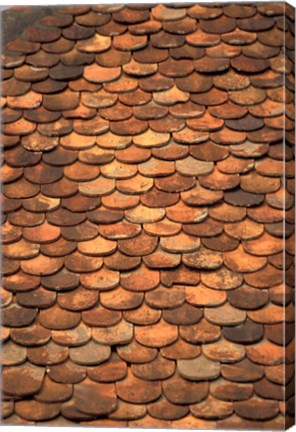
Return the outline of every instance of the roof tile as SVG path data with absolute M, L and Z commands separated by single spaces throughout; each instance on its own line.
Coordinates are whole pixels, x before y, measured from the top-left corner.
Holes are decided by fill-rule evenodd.
M 177 326 L 166 323 L 164 320 L 160 320 L 158 323 L 142 327 L 143 326 L 135 326 L 135 336 L 137 341 L 142 344 L 149 347 L 160 347 L 158 348 L 164 347 L 172 343 L 177 340 L 178 334 Z

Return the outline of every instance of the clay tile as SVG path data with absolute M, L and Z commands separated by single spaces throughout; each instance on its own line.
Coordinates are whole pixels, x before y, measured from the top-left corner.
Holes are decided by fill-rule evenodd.
M 169 359 L 177 360 L 182 359 L 188 359 L 197 357 L 200 353 L 201 352 L 200 347 L 186 342 L 182 339 L 179 337 L 176 342 L 173 343 L 168 346 L 161 348 L 161 354 L 165 357 Z
M 240 106 L 235 104 L 230 101 L 228 101 L 222 105 L 217 106 L 209 108 L 209 112 L 216 117 L 221 118 L 225 120 L 237 119 L 243 117 L 248 112 L 246 107 Z M 232 131 L 227 130 L 230 132 Z
M 260 194 L 253 194 L 249 192 L 246 192 L 240 189 L 235 189 L 237 190 L 226 192 L 225 191 L 224 198 L 225 202 L 232 205 L 236 206 L 247 207 L 257 206 L 262 203 L 264 199 L 264 195 Z
M 158 419 L 167 420 L 176 420 L 183 417 L 183 416 L 187 414 L 188 410 L 188 407 L 184 406 L 176 405 L 171 403 L 164 398 L 160 398 L 158 401 L 153 403 L 149 405 L 148 412 L 154 417 Z
M 168 33 L 185 35 L 191 33 L 196 30 L 197 25 L 196 20 L 186 16 L 186 17 L 179 20 L 173 21 L 167 21 L 162 23 L 162 28 Z
M 185 41 L 185 37 L 182 35 L 174 34 L 161 30 L 161 31 L 155 34 L 151 35 L 150 39 L 151 41 L 152 46 L 158 48 L 174 48 L 179 47 L 183 45 Z
M 30 83 L 24 82 L 19 81 L 12 77 L 12 78 L 3 81 L 2 86 L 2 95 L 5 96 L 12 96 L 10 97 L 24 95 L 30 88 Z
M 88 367 L 88 375 L 91 380 L 98 382 L 114 382 L 122 379 L 126 376 L 127 370 L 126 363 L 122 361 L 116 353 L 112 353 L 108 361 L 93 367 Z
M 80 242 L 78 246 L 78 250 L 84 254 L 92 256 L 102 256 L 107 255 L 115 251 L 116 247 L 116 242 L 109 240 L 103 238 L 99 236 L 97 236 L 97 237 L 91 240 L 85 241 Z
M 223 306 L 219 306 L 215 308 L 211 308 L 205 309 L 205 316 L 208 321 L 214 324 L 225 326 L 236 326 L 243 323 L 246 318 L 246 313 L 238 309 L 234 308 L 229 304 L 224 304 Z
M 235 58 L 231 60 L 231 64 L 234 69 L 240 72 L 254 73 L 261 72 L 265 70 L 269 67 L 269 61 L 265 59 L 252 59 L 243 55 L 240 56 Z
M 82 38 L 85 39 L 79 42 L 78 41 L 77 48 L 78 50 L 83 52 L 90 53 L 97 53 L 105 51 L 111 46 L 111 38 L 108 36 L 99 35 L 97 33 L 89 39 Z M 65 29 L 64 32 L 65 34 Z
M 221 369 L 222 377 L 230 381 L 239 382 L 245 382 L 256 381 L 262 377 L 264 373 L 262 366 L 254 364 L 247 359 L 245 359 L 233 365 L 229 364 L 223 365 Z
M 87 343 L 81 347 L 74 347 L 70 349 L 70 356 L 71 360 L 78 364 L 90 366 L 99 364 L 109 359 L 111 352 L 110 347 L 99 344 L 91 340 L 91 341 Z
M 46 222 L 37 227 L 29 228 L 24 228 L 23 233 L 24 238 L 32 242 L 41 243 L 46 243 L 51 242 L 57 240 L 60 235 L 60 229 L 51 225 Z
M 143 298 L 143 294 L 141 293 L 134 294 L 120 287 L 119 287 L 111 291 L 102 293 L 101 292 L 100 300 L 102 305 L 110 309 L 119 310 L 126 310 L 133 309 L 137 307 L 142 304 Z M 130 270 L 130 268 L 126 268 L 126 270 Z M 139 262 L 136 263 L 139 264 Z M 121 266 L 116 266 L 119 267 Z
M 78 93 L 70 91 L 71 90 L 65 90 L 65 91 L 55 94 L 47 94 L 43 96 L 43 103 L 44 107 L 51 111 L 68 110 L 76 108 L 78 106 L 79 100 Z
M 255 257 L 245 252 L 244 248 L 240 245 L 235 251 L 224 253 L 224 262 L 226 266 L 230 269 L 234 271 L 242 272 L 251 272 L 259 270 L 263 268 L 267 262 L 266 258 L 262 257 Z
M 240 75 L 235 72 L 231 70 L 219 76 L 213 78 L 214 84 L 217 88 L 224 90 L 240 90 L 246 88 L 250 83 L 249 78 L 243 75 Z
M 232 414 L 233 410 L 233 404 L 230 402 L 226 402 L 218 400 L 210 395 L 203 401 L 195 404 L 190 407 L 192 414 L 198 418 L 212 419 L 228 417 Z
M 260 74 L 256 74 L 255 76 L 251 78 L 251 82 L 254 86 L 267 89 L 270 88 L 274 88 L 283 85 L 282 76 L 282 75 L 273 71 L 269 70 Z
M 108 120 L 116 121 L 125 120 L 131 117 L 133 113 L 131 108 L 124 105 L 119 102 L 114 106 L 107 108 L 100 109 L 100 115 L 104 118 Z
M 274 286 L 283 282 L 282 281 L 281 271 L 268 264 L 267 265 L 267 266 L 262 269 L 258 271 L 245 276 L 245 281 L 252 286 L 253 286 L 257 288 L 269 288 L 271 284 L 271 280 L 273 286 Z
M 20 265 L 19 261 L 18 261 L 4 257 L 3 260 L 3 275 L 10 275 L 18 271 L 20 267 Z
M 239 345 L 232 343 L 222 339 L 218 340 L 220 341 L 209 344 L 203 346 L 202 349 L 205 356 L 212 360 L 224 363 L 234 363 L 238 361 L 242 360 L 245 355 L 245 351 L 243 347 Z M 215 381 L 215 386 L 219 386 L 218 381 Z M 211 392 L 215 395 L 213 391 Z
M 47 275 L 52 274 L 58 271 L 62 267 L 63 263 L 63 259 L 59 258 L 50 258 L 40 254 L 38 256 L 29 260 L 22 261 L 21 266 L 23 271 L 30 274 L 37 275 Z
M 149 12 L 146 10 L 134 10 L 130 8 L 126 7 L 125 8 L 120 10 L 120 11 L 113 13 L 113 18 L 117 21 L 121 23 L 135 24 L 146 20 L 149 19 Z
M 286 305 L 290 303 L 291 301 L 291 295 L 292 293 L 291 291 L 288 287 L 284 287 L 281 283 L 280 285 L 273 287 L 269 290 L 269 297 L 272 302 L 272 303 L 280 305 Z
M 265 366 L 264 369 L 265 375 L 267 379 L 273 383 L 278 384 L 285 385 L 289 382 L 293 375 L 293 365 L 286 365 L 285 368 L 281 365 L 276 365 L 272 366 Z M 285 374 L 284 370 L 286 370 Z
M 36 400 L 43 402 L 51 402 L 49 403 L 58 402 L 62 402 L 68 399 L 72 396 L 72 385 L 57 383 L 52 381 L 47 375 L 44 380 L 42 388 L 40 392 L 36 396 Z
M 146 223 L 155 222 L 160 220 L 163 219 L 163 218 L 165 214 L 165 210 L 162 208 L 152 208 L 144 206 L 141 203 L 137 208 L 131 209 L 126 211 L 125 214 L 126 218 L 129 222 L 136 223 Z
M 40 247 L 37 243 L 33 243 L 29 242 L 24 239 L 22 239 L 14 243 L 8 244 L 3 247 L 3 253 L 5 257 L 16 259 L 29 259 L 38 256 Z
M 178 234 L 181 230 L 181 225 L 170 221 L 166 218 L 162 219 L 164 220 L 158 222 L 152 223 L 147 223 L 143 226 L 146 233 L 153 236 L 167 236 L 174 235 Z
M 201 272 L 201 279 L 204 284 L 210 288 L 227 290 L 236 288 L 241 285 L 243 280 L 242 276 L 238 273 L 233 272 L 223 267 L 213 273 L 209 273 Z
M 262 44 L 273 47 L 278 47 L 282 46 L 283 37 L 283 33 L 279 28 L 275 27 L 270 30 L 265 31 L 258 33 L 258 39 Z
M 216 205 L 216 207 L 212 207 L 209 211 L 210 216 L 219 221 L 230 222 L 234 222 L 241 221 L 244 217 L 246 214 L 246 210 L 242 208 L 233 207 L 227 204 L 224 203 Z
M 232 120 L 226 120 L 225 124 L 228 128 L 233 130 L 236 131 L 243 131 L 247 132 L 252 131 L 259 129 L 263 126 L 264 126 L 264 122 L 262 119 L 254 117 L 253 115 L 247 114 L 244 118 Z
M 15 225 L 24 227 L 26 226 L 31 227 L 36 226 L 42 223 L 45 219 L 45 215 L 42 213 L 32 213 L 23 209 L 15 208 L 17 209 L 12 209 L 15 211 L 8 214 L 8 218 L 9 222 Z
M 99 228 L 99 232 L 102 236 L 112 240 L 122 239 L 135 237 L 137 235 L 141 232 L 141 227 L 135 224 L 132 224 L 126 221 L 122 221 L 122 222 L 115 223 L 111 223 L 108 225 L 101 225 Z M 120 200 L 120 197 L 117 198 Z M 112 194 L 115 195 L 116 197 L 116 194 Z M 130 206 L 127 207 L 130 208 Z
M 211 7 L 207 6 L 209 5 L 204 6 L 200 4 L 195 4 L 197 5 L 191 6 L 188 10 L 188 15 L 194 18 L 203 19 L 210 19 L 216 18 L 222 15 L 223 11 L 223 9 L 217 6 Z
M 131 403 L 135 404 L 151 402 L 159 397 L 161 393 L 160 384 L 158 381 L 152 382 L 154 381 L 148 382 L 134 376 L 131 371 L 128 371 L 128 375 L 125 379 L 121 381 L 116 383 L 116 390 L 119 397 L 124 400 Z
M 22 233 L 21 228 L 11 225 L 9 221 L 4 222 L 1 229 L 2 239 L 3 243 L 13 243 L 21 239 L 22 235 Z
M 146 303 L 142 303 L 142 305 L 136 309 L 127 311 L 124 311 L 123 314 L 124 318 L 129 322 L 140 325 L 151 325 L 156 323 L 160 319 L 161 315 L 161 311 L 149 307 Z M 151 289 L 152 288 L 147 285 L 147 289 Z M 141 289 L 142 292 L 146 289 Z
M 116 190 L 115 192 L 110 195 L 102 198 L 102 204 L 107 207 L 111 209 L 120 210 L 129 209 L 137 206 L 139 202 L 139 197 L 135 196 L 130 196 L 123 194 Z M 106 237 L 109 238 L 113 237 L 112 230 L 110 232 L 109 226 L 105 226 L 107 227 L 102 227 L 103 231 L 99 231 Z M 133 236 L 133 227 L 131 224 L 131 232 L 127 231 L 125 236 L 123 232 L 123 238 Z M 120 233 L 114 232 L 114 238 L 120 237 Z M 127 222 L 127 229 L 129 224 Z M 136 229 L 134 236 L 137 232 Z M 120 228 L 123 225 L 119 225 Z
M 286 310 L 279 306 L 271 304 L 266 304 L 265 307 L 255 311 L 250 311 L 249 310 L 248 315 L 253 321 L 265 324 L 273 324 L 280 323 L 284 321 L 285 321 L 289 322 L 291 317 L 288 309 L 289 307 L 286 308 Z
M 110 309 L 106 309 L 101 305 L 95 306 L 88 310 L 82 312 L 82 318 L 85 323 L 90 326 L 111 326 L 115 325 L 119 323 L 122 317 L 121 312 L 109 310 Z
M 243 144 L 235 145 L 234 145 L 230 147 L 231 151 L 232 154 L 238 157 L 248 158 L 250 157 L 257 158 L 262 156 L 267 153 L 269 147 L 265 144 L 256 144 L 249 141 L 245 141 Z
M 161 320 L 156 324 L 148 325 L 143 327 L 139 326 L 135 326 L 135 336 L 137 341 L 142 344 L 149 347 L 163 347 L 168 345 L 176 341 L 178 336 L 177 327 L 169 324 L 162 320 Z
M 174 236 L 172 236 L 161 238 L 160 243 L 162 248 L 168 252 L 175 252 L 179 253 L 186 252 L 190 252 L 194 251 L 198 249 L 200 245 L 200 243 L 199 239 L 195 237 L 189 236 L 187 234 L 181 233 Z
M 176 142 L 182 144 L 198 144 L 202 142 L 207 141 L 209 137 L 209 133 L 205 131 L 193 131 L 193 130 L 186 127 L 181 130 L 182 131 L 174 132 L 173 133 L 173 137 Z
M 135 237 L 128 239 L 119 240 L 118 245 L 119 250 L 125 254 L 131 256 L 143 256 L 153 252 L 157 245 L 157 240 L 151 236 L 146 235 L 144 231 Z
M 44 366 L 50 364 L 57 364 L 62 362 L 66 360 L 68 356 L 68 348 L 60 346 L 55 344 L 52 340 L 45 345 L 38 347 L 33 347 L 27 348 L 27 353 L 29 361 L 34 364 Z
M 239 144 L 245 141 L 247 137 L 247 136 L 246 132 L 242 131 L 234 131 L 226 127 L 225 127 L 219 131 L 215 132 L 212 132 L 210 135 L 211 140 L 218 144 L 227 145 Z M 256 127 L 257 129 L 257 124 L 255 119 Z M 261 121 L 260 124 L 261 126 Z
M 254 161 L 252 160 L 246 160 L 234 157 L 235 156 L 230 155 L 230 156 L 222 161 L 219 161 L 217 164 L 218 169 L 222 172 L 228 174 L 233 174 L 238 173 L 240 174 L 249 172 L 254 166 Z
M 150 381 L 161 380 L 165 380 L 171 376 L 172 376 L 175 370 L 175 366 L 174 362 L 170 361 L 171 360 L 166 359 L 159 353 L 155 359 L 149 362 L 142 364 L 132 364 L 131 368 L 134 375 L 140 378 Z
M 89 341 L 91 337 L 91 330 L 86 326 L 81 322 L 78 326 L 72 329 L 62 330 L 64 331 L 58 330 L 52 330 L 52 340 L 57 343 L 61 345 L 68 346 L 78 346 L 83 345 Z
M 117 405 L 117 399 L 114 384 L 104 384 L 96 383 L 92 381 L 88 378 L 80 383 L 75 385 L 74 390 L 74 394 L 73 398 L 74 406 L 84 413 L 102 416 L 108 414 L 116 409 Z M 98 400 L 103 400 L 99 405 L 95 402 Z M 87 397 L 91 395 L 93 397 Z
M 186 380 L 181 377 L 176 373 L 173 377 L 165 381 L 163 385 L 164 392 L 169 401 L 173 403 L 180 404 L 190 404 L 198 402 L 203 399 L 207 395 L 208 391 L 208 387 L 207 383 L 194 383 Z M 186 363 L 191 363 L 193 364 L 200 359 L 195 359 L 193 360 L 178 360 L 178 371 L 186 369 Z
M 36 128 L 36 124 L 29 122 L 23 118 L 21 118 L 9 124 L 4 124 L 3 126 L 3 130 L 4 134 L 11 135 L 28 135 L 33 133 Z
M 42 95 L 39 94 L 33 91 L 28 91 L 25 95 L 17 96 L 7 97 L 7 106 L 13 109 L 35 109 L 39 107 L 41 105 L 42 101 Z M 14 118 L 9 121 L 19 120 L 17 119 L 19 118 Z M 11 111 L 11 114 L 14 114 L 14 111 Z M 8 111 L 6 108 L 6 112 Z
M 236 103 L 240 105 L 251 105 L 258 104 L 264 101 L 266 97 L 266 93 L 265 90 L 257 88 L 251 86 L 246 89 L 241 90 L 232 92 L 230 92 L 229 97 L 231 101 Z
M 119 122 L 111 122 L 110 125 L 110 129 L 114 134 L 121 135 L 134 135 L 141 134 L 145 131 L 146 131 L 148 127 L 148 123 L 146 121 L 142 121 L 135 118 L 136 117 L 131 117 L 130 119 Z
M 231 238 L 227 235 L 224 233 L 222 233 L 215 237 L 210 237 L 203 239 L 203 245 L 210 249 L 215 251 L 226 252 L 231 251 L 237 248 L 238 244 L 239 244 L 237 240 Z
M 37 393 L 41 388 L 45 371 L 44 368 L 38 367 L 28 362 L 26 362 L 21 365 L 9 368 L 5 368 L 3 372 L 3 380 L 2 382 L 5 393 L 12 396 L 26 396 Z
M 155 92 L 164 91 L 169 89 L 173 87 L 173 79 L 171 78 L 166 77 L 157 73 L 149 77 L 145 77 L 140 79 L 139 81 L 139 85 L 142 90 L 149 92 Z
M 139 364 L 144 363 L 148 363 L 155 359 L 157 355 L 157 350 L 154 348 L 150 348 L 140 345 L 137 341 L 133 341 L 127 345 L 121 347 L 117 347 L 117 352 L 120 357 L 125 361 L 129 363 L 134 363 Z
M 16 121 L 21 118 L 21 113 L 14 109 L 12 109 L 8 107 L 3 108 L 3 104 L 2 106 L 2 115 L 3 123 L 8 123 Z M 18 105 L 18 101 L 19 97 L 18 97 L 9 98 L 13 101 L 16 100 L 16 105 Z M 10 105 L 12 108 L 14 107 L 10 104 Z M 8 97 L 7 99 L 6 97 L 6 103 L 7 101 Z
M 266 340 L 264 340 L 256 344 L 248 347 L 246 347 L 246 353 L 248 358 L 252 361 L 258 364 L 267 365 L 278 365 L 284 362 L 285 353 L 283 347 L 278 346 Z
M 228 401 L 238 401 L 245 400 L 249 399 L 252 394 L 253 390 L 253 385 L 251 384 L 239 383 L 235 383 L 229 382 L 221 378 L 210 384 L 210 391 L 213 396 L 221 400 Z
M 223 17 L 216 18 L 209 20 L 200 20 L 201 29 L 206 32 L 209 33 L 219 34 L 226 33 L 230 32 L 234 30 L 236 26 L 236 23 L 234 19 L 228 17 L 222 16 Z
M 159 287 L 147 293 L 146 293 L 145 297 L 147 304 L 154 308 L 165 309 L 170 308 L 184 304 L 185 296 L 184 291 L 184 287 L 180 286 L 176 286 L 172 288 L 170 288 L 159 286 Z
M 84 71 L 84 78 L 85 78 L 91 82 L 98 83 L 102 83 L 112 81 L 119 77 L 121 72 L 121 71 L 120 67 L 108 68 L 103 67 L 96 64 L 93 64 L 89 66 L 85 66 Z
M 186 303 L 182 305 L 174 308 L 163 312 L 163 316 L 166 321 L 172 324 L 183 325 L 188 325 L 197 323 L 202 317 L 202 312 L 200 309 L 190 305 Z M 184 294 L 187 295 L 187 289 Z
M 122 179 L 129 178 L 133 177 L 137 172 L 137 169 L 135 165 L 131 165 L 122 163 L 115 160 L 113 161 L 107 165 L 102 166 L 101 171 L 104 176 L 108 178 Z
M 194 61 L 194 66 L 195 70 L 202 73 L 206 73 L 221 72 L 227 70 L 229 67 L 229 60 L 227 59 L 217 59 L 219 58 L 214 59 L 206 56 L 206 57 Z
M 276 192 L 280 188 L 280 184 L 279 179 L 262 176 L 254 172 L 246 175 L 241 178 L 241 188 L 248 192 L 255 193 L 267 193 Z
M 127 420 L 136 421 L 135 419 L 142 418 L 146 413 L 146 406 L 140 404 L 136 405 L 124 402 L 120 400 L 118 402 L 118 406 L 115 412 L 110 414 L 109 418 L 113 420 L 107 420 L 108 422 L 113 422 L 114 427 L 117 426 L 127 426 Z M 102 423 L 101 426 L 107 426 L 107 423 Z M 125 418 L 125 421 L 121 420 Z
M 190 304 L 198 306 L 207 306 L 209 307 L 218 306 L 225 302 L 226 298 L 226 293 L 223 291 L 218 291 L 208 288 L 201 284 L 198 287 L 194 286 L 190 287 L 186 287 L 185 293 L 186 301 Z
M 226 147 L 217 145 L 210 141 L 205 142 L 207 143 L 202 143 L 197 146 L 193 145 L 190 148 L 190 154 L 197 159 L 201 160 L 210 161 L 218 161 L 223 159 L 227 157 L 229 151 Z
M 207 210 L 204 208 L 192 208 L 185 205 L 181 200 L 180 202 L 166 209 L 166 213 L 168 218 L 174 222 L 187 223 L 193 223 L 200 222 L 207 217 Z
M 208 188 L 212 190 L 226 190 L 235 188 L 239 183 L 239 175 L 237 174 L 226 174 L 222 173 L 215 167 L 212 173 L 208 175 L 202 176 L 199 177 L 199 182 L 203 187 Z
M 169 8 L 164 5 L 158 5 L 152 8 L 152 14 L 155 19 L 159 21 L 173 21 L 184 18 L 186 14 L 186 10 L 182 8 L 183 9 L 175 9 Z
M 137 62 L 132 58 L 128 63 L 124 64 L 123 69 L 126 74 L 136 76 L 142 77 L 148 76 L 157 72 L 157 64 L 149 63 L 146 64 Z M 124 54 L 127 55 L 127 53 Z
M 141 196 L 141 203 L 149 207 L 160 207 L 162 206 L 166 207 L 177 203 L 179 199 L 179 198 L 178 194 L 169 194 L 166 192 L 160 191 L 158 190 L 154 187 L 151 191 Z
M 186 40 L 189 45 L 190 46 L 197 47 L 200 49 L 204 47 L 210 47 L 218 45 L 221 39 L 219 35 L 205 33 L 201 28 L 197 28 L 194 32 L 189 34 L 190 35 L 186 35 Z M 201 58 L 202 56 L 203 55 L 199 55 L 199 53 L 197 50 L 196 54 L 188 58 Z M 202 54 L 202 52 L 200 50 L 200 54 Z
M 40 287 L 36 290 L 35 290 L 27 292 L 21 292 L 17 293 L 16 297 L 19 304 L 26 307 L 49 307 L 53 305 L 55 301 L 56 295 L 55 293 L 47 291 L 41 287 Z
M 218 268 L 222 265 L 223 261 L 222 256 L 219 252 L 214 252 L 207 249 L 202 246 L 198 251 L 190 254 L 184 254 L 182 259 L 184 263 L 190 267 L 201 269 L 214 269 Z
M 134 291 L 148 291 L 155 288 L 159 284 L 160 280 L 158 271 L 154 271 L 147 268 L 143 266 L 132 272 L 121 274 L 121 283 L 123 287 L 129 290 Z
M 94 340 L 105 345 L 116 345 L 127 344 L 132 340 L 133 336 L 133 325 L 129 323 L 122 319 L 117 325 L 111 326 L 107 328 L 101 327 L 97 327 L 92 329 L 92 336 Z
M 250 5 L 249 5 L 227 4 L 227 5 L 223 7 L 224 14 L 227 16 L 234 18 L 248 18 L 254 16 L 256 13 L 256 8 L 251 5 Z
M 242 417 L 252 420 L 267 420 L 275 417 L 278 413 L 279 408 L 277 402 L 273 401 L 267 401 L 256 396 L 253 396 L 250 400 L 246 401 L 238 402 L 235 405 L 235 412 Z M 256 407 L 256 412 L 254 412 L 254 407 Z
M 272 236 L 267 233 L 263 233 L 263 235 L 257 239 L 245 241 L 243 245 L 245 250 L 250 253 L 254 255 L 263 256 L 276 253 L 281 252 L 283 248 L 283 244 L 281 238 L 276 238 Z
M 27 353 L 25 348 L 20 346 L 16 344 L 12 341 L 10 340 L 5 343 L 2 347 L 2 354 L 1 365 L 5 367 L 17 366 L 25 362 Z
M 244 31 L 240 29 L 236 28 L 235 30 L 229 33 L 222 35 L 222 40 L 226 43 L 233 45 L 242 46 L 251 44 L 256 41 L 257 37 L 256 33 L 252 33 Z
M 213 163 L 211 162 L 199 161 L 190 156 L 189 156 L 184 159 L 177 160 L 176 163 L 176 168 L 179 173 L 186 176 L 201 176 L 206 175 L 211 173 L 213 169 Z
M 113 43 L 115 48 L 119 50 L 126 51 L 139 50 L 146 46 L 147 42 L 147 36 L 145 35 L 135 35 L 128 33 L 124 33 L 124 34 L 116 36 L 114 36 Z
M 196 93 L 208 91 L 212 86 L 212 78 L 196 73 L 198 72 L 194 72 L 186 77 L 176 78 L 176 84 L 179 89 L 186 92 L 194 92 Z
M 205 381 L 214 379 L 219 376 L 220 372 L 220 366 L 216 363 L 209 360 L 202 356 L 200 356 L 194 359 L 190 359 L 178 360 L 177 365 L 178 371 L 182 377 L 189 380 L 198 381 Z M 204 389 L 203 390 L 203 397 L 197 398 L 196 403 L 202 399 L 206 396 L 207 392 L 207 386 L 201 386 L 201 384 L 197 385 L 201 387 L 200 390 Z M 177 398 L 172 396 L 175 400 Z M 181 402 L 179 399 L 178 403 Z M 181 385 L 181 383 L 178 384 Z

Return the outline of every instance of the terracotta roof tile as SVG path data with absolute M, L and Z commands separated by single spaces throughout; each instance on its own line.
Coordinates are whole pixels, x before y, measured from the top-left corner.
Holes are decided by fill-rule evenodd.
M 16 22 L 22 14 L 23 24 L 19 38 L 12 34 L 3 46 L 3 96 L 1 100 L 3 124 L 3 287 L 0 294 L 3 311 L 3 379 L 5 424 L 67 425 L 194 428 L 281 429 L 292 423 L 293 327 L 293 207 L 294 197 L 293 131 L 293 9 L 281 4 L 181 4 L 165 5 L 127 5 L 66 6 L 50 11 L 39 10 L 27 21 L 31 8 L 14 8 L 3 13 Z M 287 144 L 282 144 L 284 125 Z
M 127 368 L 125 362 L 120 359 L 116 353 L 112 353 L 108 361 L 106 361 L 98 365 L 94 366 L 89 366 L 87 370 L 88 375 L 93 381 L 105 383 L 103 382 L 112 382 L 123 379 L 127 373 Z
M 253 390 L 253 384 L 236 383 L 232 383 L 227 381 L 221 378 L 210 384 L 210 390 L 213 396 L 214 396 L 218 399 L 226 401 L 235 401 L 248 400 L 252 394 Z

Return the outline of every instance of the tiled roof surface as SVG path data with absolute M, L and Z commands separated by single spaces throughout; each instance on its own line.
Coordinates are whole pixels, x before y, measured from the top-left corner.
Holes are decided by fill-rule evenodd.
M 32 23 L 25 21 L 38 8 L 12 9 L 4 16 L 26 26 L 7 41 L 3 57 L 3 83 L 2 98 L 4 162 L 3 167 L 3 287 L 1 293 L 3 312 L 3 422 L 9 424 L 76 425 L 191 428 L 280 429 L 293 423 L 294 326 L 293 292 L 294 114 L 294 10 L 285 2 L 259 4 L 203 4 L 76 6 L 53 8 Z

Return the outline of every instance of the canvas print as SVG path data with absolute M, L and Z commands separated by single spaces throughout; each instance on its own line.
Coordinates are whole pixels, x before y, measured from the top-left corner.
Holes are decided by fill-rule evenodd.
M 2 12 L 2 176 L 2 217 L 1 360 L 2 368 L 1 407 L 2 425 L 75 426 L 147 428 L 283 430 L 294 425 L 294 9 L 288 3 L 281 2 L 231 3 L 114 4 L 11 7 Z

